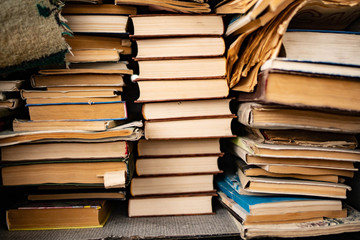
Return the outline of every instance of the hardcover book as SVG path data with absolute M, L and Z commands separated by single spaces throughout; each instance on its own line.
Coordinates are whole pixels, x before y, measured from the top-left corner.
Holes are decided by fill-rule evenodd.
M 280 105 L 268 105 L 251 102 L 240 103 L 237 111 L 238 121 L 244 125 L 252 128 L 275 129 L 305 129 L 315 131 L 335 132 L 356 133 L 360 132 L 360 117 L 357 115 L 352 115 L 341 112 L 320 111 L 312 109 L 308 109 L 294 108 L 290 106 Z
M 238 101 L 254 101 L 268 103 L 273 103 L 282 104 L 294 107 L 304 107 L 322 109 L 329 109 L 346 111 L 351 112 L 359 112 L 360 108 L 354 103 L 359 101 L 357 92 L 358 93 L 360 89 L 360 82 L 358 79 L 348 78 L 337 78 L 326 76 L 314 76 L 290 72 L 286 73 L 282 72 L 263 71 L 259 75 L 257 89 L 252 93 L 238 93 L 237 98 Z
M 212 200 L 213 196 L 216 196 L 216 193 L 208 193 L 206 194 L 194 194 L 169 196 L 165 196 L 143 197 L 133 198 L 129 199 L 128 210 L 128 217 L 154 216 L 160 216 L 183 215 L 190 215 L 209 214 L 213 214 L 212 204 Z
M 218 15 L 205 14 L 201 15 L 189 14 L 145 14 L 141 15 L 136 15 L 130 16 L 133 22 L 134 26 L 134 33 L 133 37 L 137 38 L 150 37 L 154 37 L 187 36 L 210 36 L 208 35 L 218 36 L 222 35 L 224 31 L 224 28 L 222 16 Z
M 93 228 L 103 227 L 110 215 L 111 207 L 111 202 L 104 200 L 80 200 L 74 201 L 62 201 L 32 202 L 24 203 L 6 211 L 6 222 L 9 230 L 37 230 L 60 229 Z

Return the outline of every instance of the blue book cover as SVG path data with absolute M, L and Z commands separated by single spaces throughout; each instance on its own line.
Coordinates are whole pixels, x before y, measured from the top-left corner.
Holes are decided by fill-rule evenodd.
M 241 188 L 241 184 L 239 179 L 237 175 L 235 174 L 226 173 L 221 177 L 216 180 L 217 188 L 224 193 L 233 200 L 245 210 L 250 214 L 250 208 L 252 205 L 279 202 L 289 201 L 312 200 L 319 200 L 316 198 L 292 197 L 284 196 L 262 196 L 244 195 L 239 193 L 239 189 Z

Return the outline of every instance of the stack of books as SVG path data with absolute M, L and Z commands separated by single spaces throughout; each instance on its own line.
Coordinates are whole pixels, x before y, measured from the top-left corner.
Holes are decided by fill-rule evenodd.
M 225 48 L 224 41 L 221 36 L 224 30 L 222 16 L 210 15 L 168 14 L 162 15 L 152 14 L 131 16 L 134 26 L 134 35 L 138 48 L 138 52 L 135 59 L 139 65 L 139 76 L 136 80 L 139 86 L 140 95 L 137 102 L 142 103 L 142 111 L 145 122 L 144 126 L 145 138 L 140 140 L 138 146 L 139 157 L 136 162 L 136 169 L 137 177 L 133 178 L 130 190 L 132 197 L 129 201 L 129 217 L 142 216 L 209 214 L 213 212 L 211 200 L 215 193 L 213 182 L 214 174 L 219 173 L 218 158 L 221 154 L 219 138 L 232 136 L 231 127 L 231 122 L 234 116 L 230 113 L 228 94 L 228 88 L 225 78 L 226 71 L 224 54 Z
M 12 132 L 4 132 L 1 136 L 1 156 L 2 166 L 1 173 L 3 186 L 19 187 L 24 186 L 39 186 L 27 194 L 27 202 L 21 202 L 6 212 L 8 229 L 32 229 L 102 227 L 110 215 L 111 203 L 109 199 L 126 200 L 126 188 L 130 183 L 134 169 L 134 141 L 138 140 L 142 134 L 140 129 L 142 122 L 128 122 L 126 102 L 122 100 L 127 75 L 132 74 L 132 70 L 128 69 L 125 62 L 120 62 L 120 56 L 131 54 L 131 40 L 113 34 L 121 34 L 126 37 L 128 15 L 136 12 L 136 8 L 103 4 L 97 5 L 77 4 L 64 6 L 63 13 L 75 36 L 66 38 L 73 51 L 67 54 L 66 59 L 71 68 L 63 69 L 43 69 L 31 79 L 32 87 L 39 90 L 21 90 L 21 96 L 26 102 L 30 117 L 29 121 L 14 119 Z
M 236 129 L 238 137 L 226 142 L 224 146 L 235 164 L 236 174 L 226 176 L 218 181 L 220 200 L 240 219 L 244 237 L 286 237 L 331 234 L 332 228 L 329 232 L 319 231 L 305 231 L 300 227 L 309 224 L 328 224 L 322 218 L 340 218 L 347 223 L 353 219 L 355 210 L 343 203 L 351 189 L 346 183 L 358 170 L 356 166 L 360 159 L 356 134 L 360 133 L 360 99 L 358 94 L 360 90 L 360 71 L 358 50 L 360 35 L 355 32 L 301 29 L 288 29 L 281 34 L 277 31 L 288 25 L 293 16 L 284 16 L 291 13 L 295 14 L 299 9 L 294 3 L 284 10 L 284 14 L 274 15 L 274 19 L 254 33 L 251 45 L 256 48 L 247 47 L 238 60 L 244 62 L 243 68 L 234 67 L 233 80 L 239 76 L 245 77 L 233 89 L 239 91 L 233 94 L 238 102 L 238 123 Z M 256 212 L 267 204 L 273 207 L 274 212 Z M 329 207 L 324 213 L 325 201 L 336 203 L 337 207 Z M 289 25 L 300 27 L 301 21 Z M 264 41 L 271 37 L 273 42 L 268 44 Z M 343 228 L 340 232 L 354 230 Z M 326 13 L 336 11 L 325 9 Z M 291 206 L 291 210 L 286 210 L 286 206 Z M 338 11 L 344 11 L 340 6 Z M 286 24 L 280 27 L 280 23 Z

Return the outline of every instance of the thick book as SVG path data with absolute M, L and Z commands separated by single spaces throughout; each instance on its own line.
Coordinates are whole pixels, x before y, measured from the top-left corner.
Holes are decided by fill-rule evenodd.
M 134 160 L 133 155 L 128 156 L 130 157 L 113 159 L 94 159 L 72 160 L 62 160 L 44 161 L 14 162 L 10 164 L 3 164 L 1 171 L 2 177 L 2 182 L 4 186 L 44 185 L 48 184 L 63 185 L 77 185 L 100 186 L 107 188 L 125 188 L 130 182 L 133 174 L 134 166 Z
M 346 199 L 346 193 L 351 190 L 351 187 L 341 183 L 337 183 L 314 181 L 303 180 L 293 179 L 285 179 L 266 177 L 248 177 L 243 174 L 242 171 L 238 171 L 239 178 L 244 189 L 256 193 L 283 194 L 292 195 L 311 196 L 318 197 L 322 197 L 342 199 Z
M 171 120 L 145 121 L 145 139 L 175 139 L 198 138 L 210 138 L 229 137 L 233 136 L 231 129 L 231 122 L 234 118 L 232 116 L 228 117 L 219 116 L 219 117 L 206 118 L 202 118 Z
M 225 116 L 231 116 L 232 114 L 230 110 L 230 103 L 231 99 L 211 99 L 207 100 L 185 101 L 167 102 L 143 103 L 142 108 L 142 113 L 145 120 L 173 119 L 184 118 L 202 117 Z
M 143 59 L 156 58 L 165 59 L 163 58 L 192 57 L 204 57 L 219 56 L 223 56 L 225 52 L 225 43 L 223 37 L 181 37 L 177 38 L 164 38 L 136 39 L 137 48 L 137 52 L 136 59 L 138 60 Z
M 217 193 L 208 193 L 206 194 L 193 194 L 169 196 L 160 196 L 162 195 L 151 197 L 138 197 L 129 199 L 128 210 L 128 216 L 131 217 L 154 216 L 189 215 L 213 214 L 212 203 L 212 199 Z
M 303 129 L 315 131 L 337 132 L 354 133 L 360 132 L 360 117 L 357 115 L 351 115 L 340 112 L 333 112 L 321 111 L 310 109 L 306 109 L 294 108 L 290 106 L 278 105 L 268 105 L 251 102 L 240 103 L 237 111 L 238 121 L 244 125 L 252 128 L 275 129 Z
M 132 20 L 134 27 L 134 33 L 133 37 L 137 38 L 146 37 L 157 37 L 188 36 L 210 36 L 208 35 L 218 36 L 222 35 L 224 31 L 224 26 L 222 16 L 218 15 L 210 14 L 209 15 L 205 14 L 200 15 L 190 14 L 146 14 L 142 15 L 136 15 L 130 16 Z
M 114 141 L 112 142 L 88 143 L 78 143 L 74 142 L 70 143 L 61 143 L 57 142 L 33 144 L 20 144 L 2 147 L 1 156 L 1 161 L 4 162 L 33 161 L 62 160 L 79 159 L 77 160 L 85 159 L 89 160 L 94 159 L 106 159 L 127 158 L 132 151 L 132 143 L 127 141 Z
M 167 157 L 174 156 L 187 156 L 210 155 L 221 155 L 220 144 L 220 138 L 203 138 L 201 139 L 178 139 L 156 140 L 151 140 L 139 139 L 137 148 L 139 157 L 159 157 L 163 156 Z
M 354 65 L 359 65 L 360 57 L 360 34 L 357 32 L 337 31 L 323 30 L 310 30 L 288 29 L 286 33 L 284 34 L 282 42 L 285 50 L 285 56 L 290 59 L 309 61 L 317 62 L 334 63 Z
M 96 102 L 78 102 L 74 97 L 73 102 L 57 103 L 28 104 L 26 105 L 29 110 L 30 119 L 33 120 L 122 120 L 127 119 L 127 112 L 126 105 L 124 101 L 118 101 Z
M 134 177 L 131 182 L 130 187 L 130 194 L 135 197 L 140 196 L 152 195 L 177 194 L 183 194 L 205 192 L 209 192 L 213 191 L 215 192 L 213 184 L 214 174 L 205 174 L 203 175 L 195 175 L 173 176 L 165 176 L 143 177 Z
M 149 176 L 172 175 L 179 175 L 202 174 L 211 174 L 220 173 L 218 165 L 218 156 L 185 156 L 187 157 L 179 156 L 174 157 L 168 157 L 146 158 L 141 158 L 141 157 L 136 160 L 135 169 L 138 176 Z
M 136 102 L 152 102 L 175 101 L 185 100 L 208 99 L 223 98 L 227 97 L 229 93 L 229 89 L 226 81 L 227 80 L 221 77 L 212 79 L 212 78 L 197 79 L 177 80 L 167 79 L 169 80 L 149 80 L 137 81 L 139 87 L 140 95 Z
M 65 15 L 66 19 L 68 20 L 68 24 L 71 29 L 74 33 L 102 33 L 123 34 L 127 34 L 128 16 L 120 15 Z
M 36 230 L 59 229 L 93 228 L 99 227 L 103 227 L 110 215 L 111 209 L 111 202 L 104 200 L 74 200 L 72 201 L 52 201 L 32 202 L 18 203 L 18 205 L 6 211 L 6 222 L 9 230 Z
M 342 209 L 342 204 L 341 200 L 334 200 L 317 198 L 303 197 L 276 196 L 266 195 L 259 196 L 249 195 L 243 195 L 233 188 L 225 179 L 216 181 L 219 191 L 219 200 L 239 216 L 243 225 L 252 224 L 286 223 L 302 221 L 308 221 L 314 218 L 322 219 L 324 217 L 346 217 L 346 209 Z
M 353 103 L 360 101 L 358 93 L 360 89 L 360 82 L 358 78 L 340 78 L 318 75 L 314 76 L 296 72 L 275 72 L 268 70 L 260 72 L 256 89 L 253 93 L 245 93 L 239 92 L 237 95 L 237 101 L 254 101 L 268 103 L 274 103 L 286 105 L 294 107 L 304 107 L 316 109 L 329 109 L 346 111 L 351 112 L 360 112 L 360 107 L 356 104 Z
M 224 57 L 208 57 L 204 58 L 186 58 L 164 59 L 158 59 L 154 60 L 150 59 L 144 59 L 136 61 L 139 65 L 139 76 L 137 80 L 157 80 L 161 79 L 165 80 L 174 79 L 190 79 L 222 78 L 226 75 L 226 61 Z

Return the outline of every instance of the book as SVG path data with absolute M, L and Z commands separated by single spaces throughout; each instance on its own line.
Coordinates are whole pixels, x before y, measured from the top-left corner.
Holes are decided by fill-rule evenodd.
M 49 91 L 83 91 L 106 90 L 114 90 L 112 91 L 119 93 L 117 94 L 122 94 L 123 90 L 124 92 L 124 87 L 120 86 L 63 86 L 65 87 L 60 86 L 58 87 L 47 87 L 46 90 Z M 117 97 L 121 96 L 119 95 L 115 96 Z
M 184 156 L 207 155 L 221 155 L 220 146 L 220 142 L 219 138 L 205 138 L 201 139 L 179 139 L 157 140 L 151 140 L 139 139 L 137 147 L 139 157 L 157 157 L 164 156 L 168 157 L 173 156 Z
M 16 92 L 21 90 L 25 82 L 25 80 L 1 80 L 0 82 L 0 86 L 1 92 L 11 92 L 15 91 Z
M 285 56 L 290 59 L 310 61 L 316 62 L 337 63 L 353 65 L 359 65 L 359 54 L 358 50 L 360 46 L 359 44 L 360 36 L 359 32 L 355 32 L 320 30 L 308 30 L 288 29 L 284 35 L 282 41 L 282 43 L 285 49 Z
M 97 131 L 75 130 L 56 130 L 36 131 L 16 132 L 7 130 L 0 133 L 0 147 L 14 145 L 22 143 L 41 142 L 50 142 L 55 139 L 59 142 L 103 142 L 119 140 L 124 140 L 135 141 L 139 139 L 143 136 L 143 131 L 139 128 L 143 126 L 142 121 L 135 121 L 128 123 L 111 128 L 104 131 Z
M 322 168 L 318 167 L 307 166 L 305 167 L 301 166 L 279 165 L 272 165 L 268 164 L 266 165 L 257 165 L 259 166 L 265 170 L 269 172 L 281 174 L 292 174 L 313 175 L 338 175 L 338 176 L 351 178 L 354 176 L 354 172 L 357 171 L 357 168 L 347 169 Z
M 271 157 L 282 158 L 301 158 L 305 159 L 308 158 L 313 160 L 317 159 L 322 160 L 326 160 L 343 161 L 345 165 L 348 162 L 356 162 L 360 161 L 360 151 L 358 150 L 329 148 L 325 147 L 296 146 L 290 146 L 279 144 L 273 144 L 261 143 L 256 139 L 249 137 L 242 137 L 238 136 L 238 137 L 232 139 L 231 141 L 236 150 L 240 150 L 244 150 L 242 152 L 243 153 L 254 156 Z M 246 157 L 243 154 L 242 157 Z
M 259 142 L 269 144 L 295 145 L 296 146 L 323 147 L 329 148 L 346 149 L 354 149 L 358 147 L 358 142 L 354 134 L 339 133 L 327 132 L 311 131 L 298 129 L 265 129 L 247 128 L 246 131 L 249 131 L 249 135 L 255 137 Z
M 53 91 L 31 90 L 26 90 L 22 89 L 20 93 L 22 99 L 37 98 L 49 98 L 70 97 L 83 97 L 81 98 L 88 97 L 112 97 L 117 95 L 115 91 L 110 89 L 106 90 L 81 90 L 59 91 Z
M 204 78 L 202 79 L 211 78 L 223 78 L 226 74 L 226 62 L 224 57 L 213 57 L 211 58 L 195 58 L 177 59 L 155 60 L 138 60 L 139 68 L 139 76 L 137 80 L 144 79 L 152 80 L 163 79 L 189 79 Z
M 357 93 L 360 87 L 360 83 L 358 80 L 351 78 L 337 78 L 322 76 L 310 76 L 302 74 L 294 74 L 294 72 L 284 73 L 267 71 L 259 73 L 258 82 L 256 91 L 252 93 L 239 93 L 237 96 L 237 100 L 242 101 L 256 101 L 281 104 L 299 107 L 305 107 L 321 109 L 328 109 L 341 110 L 351 112 L 358 112 L 360 109 L 354 102 L 358 102 L 358 97 Z
M 98 50 L 103 49 L 112 49 L 116 51 L 122 55 L 127 55 L 132 54 L 132 44 L 130 39 L 128 38 L 123 38 L 107 36 L 85 35 L 77 35 L 75 36 L 65 36 L 66 41 L 70 45 L 72 50 L 96 49 Z
M 34 202 L 19 203 L 11 209 L 6 210 L 6 221 L 8 230 L 36 230 L 59 229 L 90 228 L 103 227 L 110 215 L 111 207 L 111 202 L 104 200 L 82 200 L 77 201 L 73 200 L 74 201 L 56 201 Z
M 321 211 L 304 211 L 295 213 L 291 213 L 278 215 L 262 215 L 258 218 L 253 218 L 253 216 L 249 217 L 244 217 L 246 218 L 245 222 L 240 216 L 244 215 L 243 211 L 239 205 L 232 199 L 222 192 L 218 190 L 218 195 L 219 195 L 218 199 L 223 206 L 244 226 L 255 224 L 259 225 L 264 224 L 281 224 L 298 223 L 305 222 L 316 221 L 324 219 L 324 217 L 329 218 L 345 218 L 347 213 L 346 209 L 334 211 L 335 210 Z
M 123 77 L 121 74 L 90 74 L 83 73 L 85 74 L 68 74 L 48 75 L 44 75 L 40 74 L 32 76 L 31 80 L 31 84 L 33 88 L 39 88 L 60 87 L 81 87 L 90 86 L 99 87 L 103 86 L 110 87 L 120 87 L 125 85 Z
M 360 132 L 360 117 L 356 115 L 345 114 L 341 112 L 320 111 L 312 109 L 303 109 L 280 105 L 268 105 L 250 102 L 240 104 L 237 111 L 238 121 L 244 125 L 252 128 L 275 129 L 304 129 L 317 131 L 336 132 L 355 133 Z
M 63 15 L 68 20 L 68 24 L 71 30 L 75 33 L 96 33 L 119 34 L 127 34 L 128 16 L 122 15 Z
M 119 200 L 123 201 L 126 200 L 126 191 L 121 189 L 109 189 L 89 187 L 74 186 L 60 185 L 56 186 L 44 185 L 44 187 L 50 187 L 48 188 L 40 188 L 40 185 L 37 190 L 26 195 L 29 201 L 37 201 L 70 200 L 91 199 L 98 200 L 102 199 L 107 200 Z
M 130 16 L 132 20 L 134 27 L 134 33 L 133 37 L 137 38 L 146 37 L 160 37 L 164 36 L 168 37 L 173 36 L 210 36 L 208 35 L 218 36 L 222 35 L 224 31 L 224 28 L 222 16 L 210 14 L 204 14 L 198 15 L 192 14 L 145 14 L 141 15 L 134 15 Z
M 118 102 L 122 102 L 122 97 L 121 95 L 117 95 L 114 93 L 119 93 L 112 89 L 105 89 L 105 91 L 101 90 L 102 91 L 98 91 L 98 93 L 105 92 L 113 92 L 113 95 L 111 95 L 99 97 L 66 96 L 69 91 L 70 91 L 70 94 L 77 94 L 80 92 L 79 96 L 80 95 L 84 95 L 83 90 L 75 90 L 71 89 L 71 90 L 60 90 L 55 93 L 59 95 L 59 97 L 51 97 L 31 98 L 27 98 L 26 100 L 26 104 L 29 105 L 35 105 L 39 106 L 45 104 L 49 105 L 54 104 L 54 105 L 59 104 L 84 104 L 101 103 L 114 102 L 112 103 Z M 85 90 L 85 94 L 89 94 L 89 92 L 90 91 Z M 66 95 L 62 98 L 61 95 Z M 52 120 L 56 120 L 54 119 L 49 119 Z
M 175 157 L 169 157 L 147 158 L 141 158 L 141 157 L 137 159 L 135 168 L 138 176 L 144 176 L 157 175 L 155 176 L 164 175 L 181 175 L 188 174 L 212 174 L 221 172 L 218 167 L 218 156 L 194 156 L 186 157 L 179 156 Z
M 62 14 L 66 15 L 67 14 L 100 14 L 127 15 L 136 14 L 137 10 L 136 7 L 130 6 L 123 6 L 111 4 L 79 4 L 67 3 L 62 10 Z
M 314 181 L 303 180 L 295 179 L 285 179 L 266 177 L 248 177 L 243 174 L 242 171 L 237 171 L 241 183 L 244 189 L 251 192 L 259 193 L 282 194 L 292 195 L 311 196 L 333 198 L 346 199 L 346 192 L 351 190 L 351 187 L 341 183 L 337 183 Z
M 140 39 L 136 39 L 137 48 L 137 52 L 136 59 L 159 58 L 193 57 L 218 56 L 223 56 L 225 51 L 225 43 L 223 37 L 178 37 L 174 38 L 160 38 Z
M 109 49 L 100 49 L 102 50 L 94 49 L 80 49 L 78 50 L 72 50 L 70 54 L 69 52 L 66 56 L 66 62 L 69 63 L 74 63 L 103 62 L 116 62 L 120 60 L 120 56 L 118 51 L 117 50 Z
M 354 167 L 354 163 L 350 161 L 338 160 L 328 160 L 324 159 L 308 158 L 273 156 L 269 157 L 258 155 L 254 155 L 247 151 L 243 148 L 235 144 L 230 145 L 232 146 L 227 146 L 228 151 L 244 160 L 249 165 L 253 164 L 258 166 L 269 172 L 275 173 L 286 174 L 318 175 L 336 175 L 350 177 L 354 176 L 354 171 L 357 171 L 358 169 Z
M 242 172 L 245 176 L 250 177 L 265 177 L 284 178 L 288 178 L 293 179 L 291 178 L 306 180 L 321 181 L 337 183 L 340 182 L 340 177 L 337 175 L 332 174 L 324 175 L 308 175 L 305 171 L 305 174 L 282 173 L 275 173 L 267 171 L 264 169 L 256 165 L 250 165 L 241 159 L 234 156 L 232 156 L 234 159 L 236 165 L 235 169 L 237 169 Z
M 328 218 L 321 220 L 307 222 L 303 223 L 275 224 L 253 224 L 245 226 L 239 225 L 241 233 L 241 235 L 249 239 L 253 238 L 266 237 L 284 237 L 282 238 L 290 237 L 288 238 L 297 237 L 309 237 L 313 238 L 316 236 L 346 233 L 354 232 L 358 232 L 360 224 L 359 220 L 360 218 L 360 213 L 355 209 L 348 205 L 345 206 L 349 215 L 345 218 Z
M 241 185 L 240 181 L 235 174 L 226 176 L 217 180 L 216 183 L 220 192 L 219 194 L 220 200 L 237 213 L 242 219 L 242 224 L 259 223 L 281 222 L 286 223 L 296 220 L 306 220 L 317 217 L 317 218 L 330 217 L 346 217 L 346 210 L 342 208 L 342 204 L 341 200 L 324 199 L 307 197 L 289 196 L 257 195 L 245 195 L 235 189 L 232 184 Z
M 15 163 L 4 166 L 1 168 L 3 186 L 13 186 L 36 185 L 52 184 L 61 185 L 82 185 L 103 186 L 106 188 L 116 187 L 117 188 L 123 188 L 130 183 L 132 176 L 132 171 L 131 167 L 133 159 L 131 158 L 120 158 L 112 160 L 90 160 L 61 162 L 57 161 L 51 162 L 42 162 Z
M 1 147 L 1 162 L 28 161 L 41 161 L 62 160 L 67 161 L 71 159 L 85 159 L 89 160 L 94 159 L 109 159 L 124 158 L 128 157 L 132 150 L 132 146 L 131 142 L 121 141 L 116 141 L 112 142 L 92 143 L 56 143 L 26 144 Z
M 355 78 L 360 76 L 360 72 L 359 67 L 351 65 L 347 65 L 332 63 L 315 62 L 309 61 L 295 60 L 284 57 L 279 57 L 267 60 L 261 67 L 260 70 L 263 71 L 270 69 L 287 72 L 288 71 L 300 72 L 304 73 L 313 74 L 325 75 L 343 77 L 355 77 Z
M 118 125 L 120 125 L 119 121 L 110 120 L 108 121 L 33 121 L 21 119 L 14 119 L 12 123 L 12 127 L 14 132 L 23 132 L 27 131 L 28 132 L 36 131 L 59 130 L 73 130 L 94 131 L 104 131 L 108 129 L 112 128 Z
M 130 194 L 134 197 L 159 194 L 161 195 L 168 194 L 183 194 L 205 192 L 209 192 L 213 191 L 215 192 L 213 184 L 213 174 L 208 174 L 206 175 L 197 175 L 175 176 L 165 176 L 143 177 L 134 177 L 131 182 L 130 187 Z
M 91 102 L 77 102 L 75 97 L 74 102 L 58 103 L 27 104 L 29 111 L 30 119 L 33 120 L 122 120 L 127 119 L 126 103 L 123 101 Z
M 11 110 L 19 108 L 23 106 L 23 105 L 20 99 L 16 98 L 17 99 L 12 99 L 0 100 L 0 109 L 7 109 Z
M 154 216 L 184 215 L 213 214 L 212 205 L 212 197 L 217 195 L 214 193 L 209 194 L 194 194 L 171 196 L 141 197 L 133 198 L 129 199 L 128 210 L 128 217 Z
M 81 74 L 133 74 L 133 70 L 129 69 L 127 66 L 128 62 L 124 61 L 121 61 L 117 62 L 109 62 L 87 63 L 75 63 L 71 64 L 70 68 L 48 69 L 43 69 L 39 70 L 38 74 L 50 75 Z
M 230 110 L 230 99 L 213 99 L 209 100 L 185 101 L 169 102 L 143 103 L 142 108 L 142 114 L 145 120 L 168 119 L 180 118 L 203 117 L 209 117 L 222 115 L 223 116 L 231 116 L 232 114 Z
M 209 13 L 211 10 L 209 4 L 205 2 L 202 0 L 193 0 L 189 1 L 179 0 L 149 0 L 145 1 L 137 0 L 115 0 L 115 4 L 120 5 L 130 5 L 147 6 L 152 9 L 159 10 L 164 10 L 172 12 L 195 13 Z
M 139 98 L 136 100 L 139 102 L 151 102 L 166 101 L 187 100 L 204 99 L 219 98 L 223 98 L 227 97 L 229 93 L 229 89 L 225 79 L 223 78 L 217 78 L 213 79 L 207 78 L 209 79 L 199 79 L 177 80 L 171 80 L 173 79 L 165 80 L 145 80 L 137 81 L 139 87 L 140 93 Z
M 132 50 L 131 43 L 130 39 L 126 38 L 120 39 L 116 37 L 101 36 L 81 35 L 75 36 L 67 36 L 66 39 L 71 48 L 71 52 L 67 53 L 66 58 L 67 63 L 77 63 L 100 62 L 116 62 L 120 60 L 120 55 L 127 55 L 131 54 Z
M 188 119 L 184 120 L 170 120 L 148 121 L 145 122 L 145 139 L 174 139 L 197 138 L 209 138 L 230 137 L 232 136 L 231 125 L 232 117 L 219 117 L 217 118 Z

